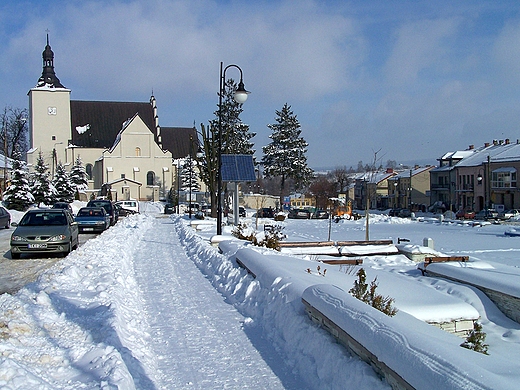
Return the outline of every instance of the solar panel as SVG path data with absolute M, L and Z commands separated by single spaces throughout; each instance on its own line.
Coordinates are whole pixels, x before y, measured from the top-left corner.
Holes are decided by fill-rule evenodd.
M 223 154 L 221 157 L 222 181 L 229 182 L 256 181 L 256 177 L 254 168 L 253 157 L 252 155 L 239 155 Z

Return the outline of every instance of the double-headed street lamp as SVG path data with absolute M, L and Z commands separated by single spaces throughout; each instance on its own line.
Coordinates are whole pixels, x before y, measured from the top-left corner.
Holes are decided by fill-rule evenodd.
M 243 74 L 241 68 L 238 66 L 233 64 L 223 67 L 222 61 L 220 64 L 220 75 L 218 117 L 219 133 L 218 137 L 217 158 L 217 201 L 217 235 L 222 235 L 222 157 L 222 98 L 225 92 L 225 75 L 227 70 L 232 67 L 238 69 L 240 73 L 240 81 L 237 89 L 234 94 L 234 100 L 240 104 L 244 103 L 247 99 L 249 92 L 245 90 L 243 79 Z M 238 213 L 238 209 L 233 211 Z

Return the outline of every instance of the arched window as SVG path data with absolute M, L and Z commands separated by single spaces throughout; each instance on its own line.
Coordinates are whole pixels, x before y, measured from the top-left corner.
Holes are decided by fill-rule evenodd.
M 92 172 L 93 168 L 92 164 L 88 163 L 86 166 L 87 179 L 90 180 L 92 180 Z
M 141 155 L 141 149 L 140 147 L 136 147 L 135 150 L 135 156 L 140 157 Z
M 147 186 L 152 186 L 154 185 L 155 173 L 153 171 L 149 171 L 147 174 Z

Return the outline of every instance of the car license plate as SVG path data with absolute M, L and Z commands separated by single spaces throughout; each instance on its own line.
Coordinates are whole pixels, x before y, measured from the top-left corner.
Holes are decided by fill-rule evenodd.
M 87 228 L 83 228 L 84 231 L 93 231 L 94 229 L 95 228 L 88 227 Z
M 47 244 L 28 244 L 28 248 L 31 249 L 42 249 L 47 248 Z

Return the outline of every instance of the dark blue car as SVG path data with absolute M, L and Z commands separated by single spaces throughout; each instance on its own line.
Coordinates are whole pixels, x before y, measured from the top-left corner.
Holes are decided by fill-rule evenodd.
M 106 212 L 104 208 L 100 207 L 84 207 L 79 210 L 75 218 L 76 223 L 77 222 L 80 233 L 97 232 L 102 232 L 107 229 L 110 225 L 110 216 Z

